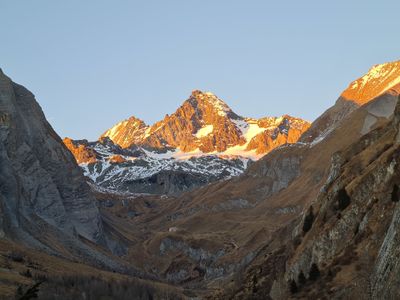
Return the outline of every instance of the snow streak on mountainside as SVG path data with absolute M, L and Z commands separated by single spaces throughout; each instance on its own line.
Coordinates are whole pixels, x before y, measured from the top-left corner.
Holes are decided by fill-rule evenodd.
M 226 158 L 216 155 L 205 155 L 198 153 L 186 153 L 179 151 L 156 152 L 137 147 L 133 147 L 124 149 L 114 143 L 108 138 L 103 138 L 96 142 L 89 143 L 85 140 L 75 141 L 65 138 L 64 142 L 80 163 L 85 175 L 91 178 L 94 183 L 103 188 L 113 191 L 132 193 L 176 194 L 214 181 L 240 175 L 247 167 L 250 159 L 239 157 L 232 157 Z
M 173 113 L 150 127 L 139 119 L 132 117 L 117 124 L 103 134 L 97 142 L 75 141 L 67 138 L 63 141 L 76 158 L 87 175 L 101 187 L 122 192 L 177 193 L 221 179 L 225 179 L 241 174 L 251 161 L 257 160 L 270 151 L 287 143 L 295 143 L 303 132 L 307 130 L 310 124 L 303 120 L 286 115 L 281 117 L 268 117 L 259 119 L 245 118 L 238 115 L 230 109 L 228 105 L 212 93 L 196 91 Z

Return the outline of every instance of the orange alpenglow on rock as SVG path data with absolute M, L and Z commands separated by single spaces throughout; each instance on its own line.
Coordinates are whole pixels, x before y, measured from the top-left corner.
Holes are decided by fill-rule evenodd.
M 249 157 L 256 160 L 273 149 L 284 144 L 297 142 L 302 133 L 310 127 L 309 122 L 286 115 L 281 117 L 270 117 L 258 119 L 245 118 L 237 114 L 223 101 L 212 93 L 194 90 L 189 98 L 171 115 L 166 115 L 164 119 L 149 126 L 139 119 L 132 117 L 115 125 L 101 136 L 108 137 L 116 144 L 124 148 L 128 148 L 132 146 L 140 146 L 152 149 L 178 149 L 182 152 L 187 153 L 193 152 L 207 154 L 212 154 Z
M 104 137 L 109 137 L 114 143 L 119 145 L 124 148 L 131 146 L 132 144 L 139 143 L 144 135 L 145 130 L 149 128 L 143 121 L 139 119 L 134 117 L 130 117 L 130 118 L 121 122 L 117 124 L 113 127 L 105 132 L 100 138 L 100 139 Z
M 374 66 L 362 77 L 352 82 L 347 89 L 343 92 L 341 96 L 346 99 L 354 102 L 359 105 L 363 105 L 373 99 L 385 92 L 391 89 L 395 89 L 398 93 L 400 90 L 400 61 L 396 61 L 394 62 L 379 64 Z
M 112 163 L 121 163 L 126 162 L 126 159 L 120 155 L 113 155 L 109 157 L 109 161 Z
M 73 140 L 69 138 L 64 138 L 63 141 L 65 145 L 70 151 L 74 156 L 78 164 L 87 163 L 94 163 L 98 160 L 97 159 L 96 155 L 93 149 L 89 148 L 85 143 L 77 143 Z M 87 145 L 87 140 L 86 143 Z
M 351 113 L 361 106 L 365 105 L 378 97 L 382 96 L 385 94 L 398 95 L 400 92 L 400 61 L 374 65 L 365 75 L 352 82 L 347 89 L 343 91 L 336 103 L 313 122 L 311 127 L 306 134 L 301 137 L 300 141 L 305 143 L 312 142 L 316 139 L 320 140 L 330 132 L 344 119 Z

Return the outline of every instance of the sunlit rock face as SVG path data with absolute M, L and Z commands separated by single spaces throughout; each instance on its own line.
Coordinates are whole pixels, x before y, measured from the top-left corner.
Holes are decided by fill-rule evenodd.
M 144 136 L 146 130 L 150 128 L 141 120 L 134 117 L 130 117 L 130 118 L 119 123 L 114 126 L 110 129 L 105 132 L 100 138 L 109 137 L 115 144 L 119 145 L 125 149 L 133 144 L 140 143 Z
M 242 117 L 235 113 L 227 104 L 212 93 L 195 90 L 187 100 L 172 114 L 151 126 L 147 126 L 140 120 L 134 117 L 119 123 L 104 133 L 101 137 L 108 137 L 116 144 L 124 148 L 134 145 L 158 150 L 171 148 L 180 150 L 186 153 L 196 151 L 204 153 L 214 153 L 230 155 L 239 155 L 247 157 L 258 158 L 272 149 L 287 142 L 296 142 L 300 134 L 309 128 L 309 123 L 303 120 L 286 115 L 281 117 L 272 117 L 256 119 Z
M 295 143 L 310 124 L 303 120 L 286 115 L 279 117 L 267 117 L 259 119 L 246 118 L 238 115 L 223 101 L 212 93 L 195 90 L 185 102 L 172 114 L 151 126 L 147 126 L 142 120 L 132 117 L 119 123 L 105 132 L 97 142 L 77 141 L 66 139 L 64 141 L 84 170 L 85 174 L 101 187 L 121 192 L 160 193 L 180 193 L 211 182 L 240 175 L 252 161 L 257 160 L 267 153 L 278 147 L 288 143 Z
M 392 88 L 397 89 L 396 85 L 400 84 L 400 60 L 395 62 L 380 64 L 374 66 L 362 77 L 352 82 L 347 89 L 343 92 L 341 96 L 346 99 L 354 102 L 359 105 L 362 105 L 366 103 Z
M 85 163 L 93 163 L 97 161 L 97 156 L 94 150 L 88 147 L 88 143 L 86 140 L 80 141 L 73 141 L 72 139 L 68 138 L 64 138 L 63 141 L 65 145 L 71 152 L 74 156 L 78 164 Z
M 334 105 L 313 122 L 310 128 L 300 139 L 301 142 L 311 142 L 315 140 L 321 139 L 327 135 L 357 108 L 366 104 L 378 97 L 387 97 L 388 101 L 392 102 L 396 99 L 400 92 L 400 61 L 386 63 L 373 66 L 365 75 L 352 82 L 347 89 L 343 92 Z

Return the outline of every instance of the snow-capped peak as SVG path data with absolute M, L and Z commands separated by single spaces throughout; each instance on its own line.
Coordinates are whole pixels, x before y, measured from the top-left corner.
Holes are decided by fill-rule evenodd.
M 189 98 L 172 114 L 150 126 L 146 126 L 142 120 L 131 118 L 119 123 L 106 132 L 103 136 L 107 136 L 115 143 L 124 148 L 135 146 L 151 149 L 163 150 L 179 149 L 183 152 L 188 153 L 195 151 L 206 154 L 231 155 L 237 155 L 254 158 L 258 158 L 275 148 L 287 142 L 295 142 L 300 135 L 308 128 L 309 123 L 289 116 L 275 117 L 268 117 L 259 119 L 245 118 L 238 115 L 230 109 L 228 105 L 213 93 L 194 90 Z
M 373 99 L 383 93 L 389 90 L 400 83 L 400 61 L 396 61 L 387 63 L 375 65 L 362 77 L 352 82 L 346 90 L 341 95 L 346 99 L 351 100 L 361 105 Z

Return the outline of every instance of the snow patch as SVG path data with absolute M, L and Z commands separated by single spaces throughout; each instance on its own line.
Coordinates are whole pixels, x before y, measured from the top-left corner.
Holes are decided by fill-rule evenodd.
M 121 127 L 125 127 L 128 122 L 127 120 L 118 123 L 110 129 L 104 133 L 104 136 L 109 137 L 113 142 Z
M 237 128 L 241 131 L 242 135 L 246 141 L 245 145 L 240 146 L 236 146 L 229 149 L 231 149 L 239 147 L 240 149 L 244 150 L 252 139 L 259 134 L 262 133 L 267 130 L 273 128 L 275 128 L 275 126 L 267 127 L 261 127 L 255 122 L 250 121 L 246 122 L 247 121 L 239 119 L 237 120 L 232 120 L 235 124 Z
M 211 133 L 212 133 L 214 127 L 212 126 L 214 125 L 207 125 L 198 130 L 196 134 L 194 135 L 198 138 L 201 138 L 207 136 Z

